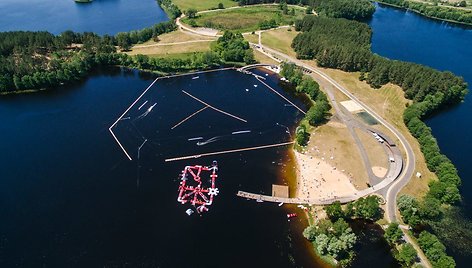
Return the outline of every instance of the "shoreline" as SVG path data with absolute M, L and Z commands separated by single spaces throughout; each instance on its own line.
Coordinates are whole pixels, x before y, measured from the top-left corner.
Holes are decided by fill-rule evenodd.
M 472 27 L 472 24 L 468 23 L 451 20 L 448 19 L 431 16 L 429 16 L 418 11 L 414 9 L 404 7 L 389 3 L 384 2 L 377 0 L 374 1 L 377 2 L 377 3 L 383 5 L 399 9 L 407 11 L 410 11 L 415 13 L 426 18 L 437 21 L 441 21 L 450 23 L 460 26 Z
M 323 159 L 307 153 L 301 153 L 294 150 L 294 156 L 296 172 L 296 189 L 295 193 L 296 197 L 304 199 L 317 198 L 329 199 L 349 195 L 356 195 L 358 191 L 351 182 L 350 177 Z

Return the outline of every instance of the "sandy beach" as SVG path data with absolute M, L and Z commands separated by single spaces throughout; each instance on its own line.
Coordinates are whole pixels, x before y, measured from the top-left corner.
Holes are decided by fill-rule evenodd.
M 339 197 L 343 196 L 354 195 L 358 192 L 353 185 L 352 185 L 348 176 L 336 168 L 325 161 L 312 156 L 300 153 L 295 151 L 294 153 L 297 164 L 297 197 L 305 199 L 323 199 Z

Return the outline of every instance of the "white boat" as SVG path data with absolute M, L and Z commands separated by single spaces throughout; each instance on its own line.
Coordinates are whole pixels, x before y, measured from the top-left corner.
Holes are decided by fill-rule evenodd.
M 150 112 L 151 112 L 153 108 L 158 104 L 157 103 L 153 104 L 153 105 L 149 107 L 147 111 Z
M 187 209 L 186 212 L 187 215 L 190 216 L 195 212 L 191 209 Z
M 246 130 L 242 131 L 238 131 L 232 132 L 232 135 L 240 134 L 249 133 L 252 131 L 250 130 Z

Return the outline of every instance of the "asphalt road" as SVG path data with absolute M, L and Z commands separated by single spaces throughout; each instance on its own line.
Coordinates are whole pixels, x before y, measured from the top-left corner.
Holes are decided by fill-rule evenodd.
M 346 89 L 319 69 L 308 65 L 301 61 L 290 56 L 262 45 L 261 40 L 261 31 L 259 31 L 259 44 L 252 44 L 257 46 L 256 48 L 265 55 L 280 62 L 282 60 L 292 62 L 312 72 L 320 77 L 353 100 L 357 102 L 363 109 L 394 134 L 400 142 L 406 155 L 406 161 L 404 161 L 403 169 L 399 176 L 390 183 L 385 180 L 381 182 L 382 192 L 385 196 L 386 202 L 386 214 L 389 222 L 397 222 L 396 211 L 397 213 L 396 199 L 398 194 L 401 190 L 411 179 L 415 170 L 415 156 L 411 146 L 403 135 L 398 130 Z M 176 23 L 180 29 L 195 34 L 203 36 L 219 36 L 214 34 L 197 31 L 184 25 L 180 21 L 181 18 L 177 18 Z M 419 248 L 417 248 L 422 264 L 427 267 L 431 267 L 427 259 Z M 405 239 L 417 247 L 416 242 L 415 244 L 403 229 Z M 372 190 L 372 187 L 362 191 L 363 193 L 357 197 L 363 196 Z M 388 186 L 384 184 L 388 182 Z
M 264 46 L 262 44 L 258 44 L 262 53 L 274 55 L 286 60 L 294 63 L 313 72 L 342 92 L 350 98 L 358 103 L 362 108 L 394 134 L 400 142 L 406 154 L 406 161 L 402 172 L 398 178 L 394 182 L 389 185 L 386 195 L 386 211 L 388 220 L 391 222 L 397 221 L 396 214 L 397 209 L 396 204 L 396 198 L 401 189 L 407 184 L 413 175 L 415 168 L 415 156 L 411 147 L 411 146 L 406 139 L 400 132 L 351 93 L 347 89 L 340 85 L 330 77 L 317 68 L 314 68 L 297 59 L 291 57 L 285 54 Z

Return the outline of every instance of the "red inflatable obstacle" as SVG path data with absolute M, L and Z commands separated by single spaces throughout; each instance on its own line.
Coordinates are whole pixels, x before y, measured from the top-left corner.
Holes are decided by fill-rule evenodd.
M 193 205 L 198 213 L 200 213 L 208 211 L 207 205 L 208 206 L 212 205 L 214 196 L 218 195 L 219 191 L 215 184 L 218 169 L 216 161 L 213 161 L 211 167 L 198 165 L 185 167 L 180 176 L 181 180 L 179 188 L 179 193 L 177 201 L 183 204 L 189 203 Z M 210 181 L 209 180 L 210 186 L 205 186 L 201 179 L 205 173 L 209 173 Z M 191 209 L 188 209 L 186 213 L 190 216 L 192 214 Z

